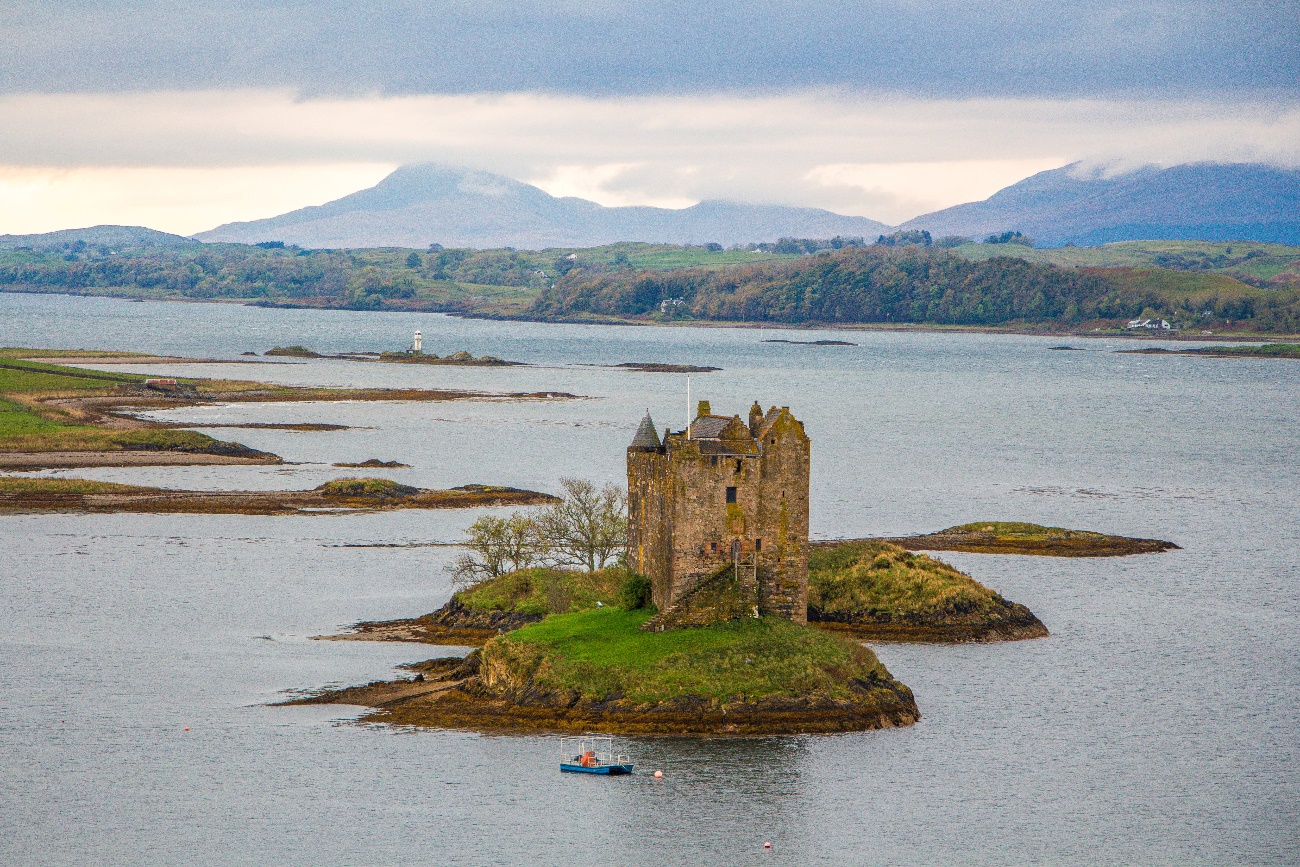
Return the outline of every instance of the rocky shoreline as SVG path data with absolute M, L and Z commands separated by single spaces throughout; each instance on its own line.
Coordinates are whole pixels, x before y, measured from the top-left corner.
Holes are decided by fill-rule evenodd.
M 388 641 L 421 643 L 445 646 L 459 646 L 478 647 L 500 634 L 543 620 L 542 614 L 526 614 L 510 611 L 485 611 L 469 608 L 454 596 L 443 607 L 434 612 L 415 618 L 386 621 L 367 621 L 356 623 L 345 633 L 315 637 L 320 640 Z
M 922 643 L 951 643 L 1015 641 L 1049 637 L 1049 630 L 1026 606 L 1001 599 L 1001 611 L 965 615 L 947 615 L 936 617 L 921 615 L 897 617 L 885 612 L 867 612 L 849 616 L 839 613 L 823 612 L 810 605 L 808 613 L 809 623 L 822 628 L 840 632 L 864 640 L 887 642 Z
M 496 733 L 542 733 L 607 732 L 627 735 L 760 736 L 848 732 L 902 727 L 916 723 L 922 717 L 910 689 L 895 680 L 875 677 L 850 681 L 851 698 L 834 698 L 825 695 L 771 696 L 752 701 L 739 696 L 725 702 L 687 695 L 660 702 L 636 703 L 614 693 L 595 700 L 571 690 L 546 690 L 482 663 L 482 653 L 476 652 L 465 658 L 441 658 L 405 667 L 416 672 L 414 679 L 372 683 L 362 686 L 322 691 L 281 703 L 287 705 L 345 704 L 375 708 L 358 720 L 363 723 L 469 730 Z

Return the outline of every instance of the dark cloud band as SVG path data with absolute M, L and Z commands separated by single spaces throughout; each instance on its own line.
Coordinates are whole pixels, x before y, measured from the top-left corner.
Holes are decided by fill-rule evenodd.
M 429 0 L 217 3 L 109 2 L 11 2 L 0 6 L 0 90 L 15 93 L 293 86 L 306 94 L 544 92 L 600 95 L 840 88 L 942 97 L 1135 95 L 1191 97 L 1239 92 L 1291 100 L 1300 88 L 1300 20 L 1292 3 L 1167 0 L 1082 0 L 1078 2 L 952 2 L 795 0 L 702 4 L 680 0 L 658 3 L 594 0 L 527 2 Z

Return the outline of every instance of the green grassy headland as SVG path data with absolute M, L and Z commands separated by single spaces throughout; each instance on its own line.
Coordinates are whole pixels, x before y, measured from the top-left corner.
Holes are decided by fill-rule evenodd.
M 620 587 L 629 574 L 621 568 L 610 568 L 589 573 L 537 567 L 512 572 L 495 579 L 482 582 L 454 595 L 466 609 L 478 612 L 502 612 L 544 616 L 551 614 L 586 611 L 597 607 L 598 602 L 605 606 L 616 606 Z
M 25 360 L 10 353 L 0 363 L 0 452 L 59 452 L 136 450 L 241 455 L 259 454 L 236 444 L 226 443 L 194 431 L 139 426 L 135 429 L 116 429 L 103 426 L 101 416 L 50 403 L 51 399 L 90 398 L 114 395 L 124 387 L 138 389 L 147 377 L 140 375 L 104 372 L 46 364 Z

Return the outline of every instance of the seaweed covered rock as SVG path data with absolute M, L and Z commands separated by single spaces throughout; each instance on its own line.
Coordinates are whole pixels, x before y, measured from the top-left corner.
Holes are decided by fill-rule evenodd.
M 382 500 L 407 498 L 421 493 L 420 489 L 395 482 L 391 480 L 378 478 L 348 478 L 328 482 L 317 487 L 315 491 L 327 498 L 354 500 Z
M 843 630 L 864 638 L 898 641 L 947 642 L 1014 640 L 1047 636 L 1047 629 L 1025 606 L 1013 603 L 948 564 L 925 555 L 914 554 L 897 545 L 881 541 L 865 541 L 814 549 L 810 558 L 808 621 L 823 627 Z

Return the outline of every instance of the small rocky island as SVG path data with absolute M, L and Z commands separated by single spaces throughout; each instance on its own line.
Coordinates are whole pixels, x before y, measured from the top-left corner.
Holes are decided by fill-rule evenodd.
M 400 509 L 434 509 L 547 504 L 557 499 L 549 494 L 501 486 L 467 485 L 445 490 L 421 489 L 378 478 L 355 478 L 330 481 L 308 491 L 196 491 L 159 488 L 71 478 L 0 477 L 0 513 L 29 513 L 40 512 L 240 514 L 251 515 L 292 514 L 319 514 L 344 511 L 376 511 Z
M 416 348 L 400 351 L 370 351 L 323 354 L 300 345 L 274 347 L 264 352 L 264 356 L 310 359 L 325 359 L 374 362 L 463 366 L 523 366 L 522 362 L 509 361 L 490 355 L 476 357 L 470 352 L 463 350 L 443 356 Z
M 1247 358 L 1267 358 L 1300 359 L 1300 344 L 1272 343 L 1259 345 L 1219 345 L 1173 349 L 1157 347 L 1117 351 L 1128 354 L 1169 355 L 1228 358 L 1232 357 Z
M 1019 522 L 995 522 L 973 522 L 924 535 L 860 541 L 887 542 L 911 551 L 953 551 L 994 554 L 1016 554 L 1067 557 L 1105 557 L 1155 553 L 1179 549 L 1179 545 L 1163 540 L 1120 536 Z M 824 542 L 815 545 L 834 546 L 842 542 Z

